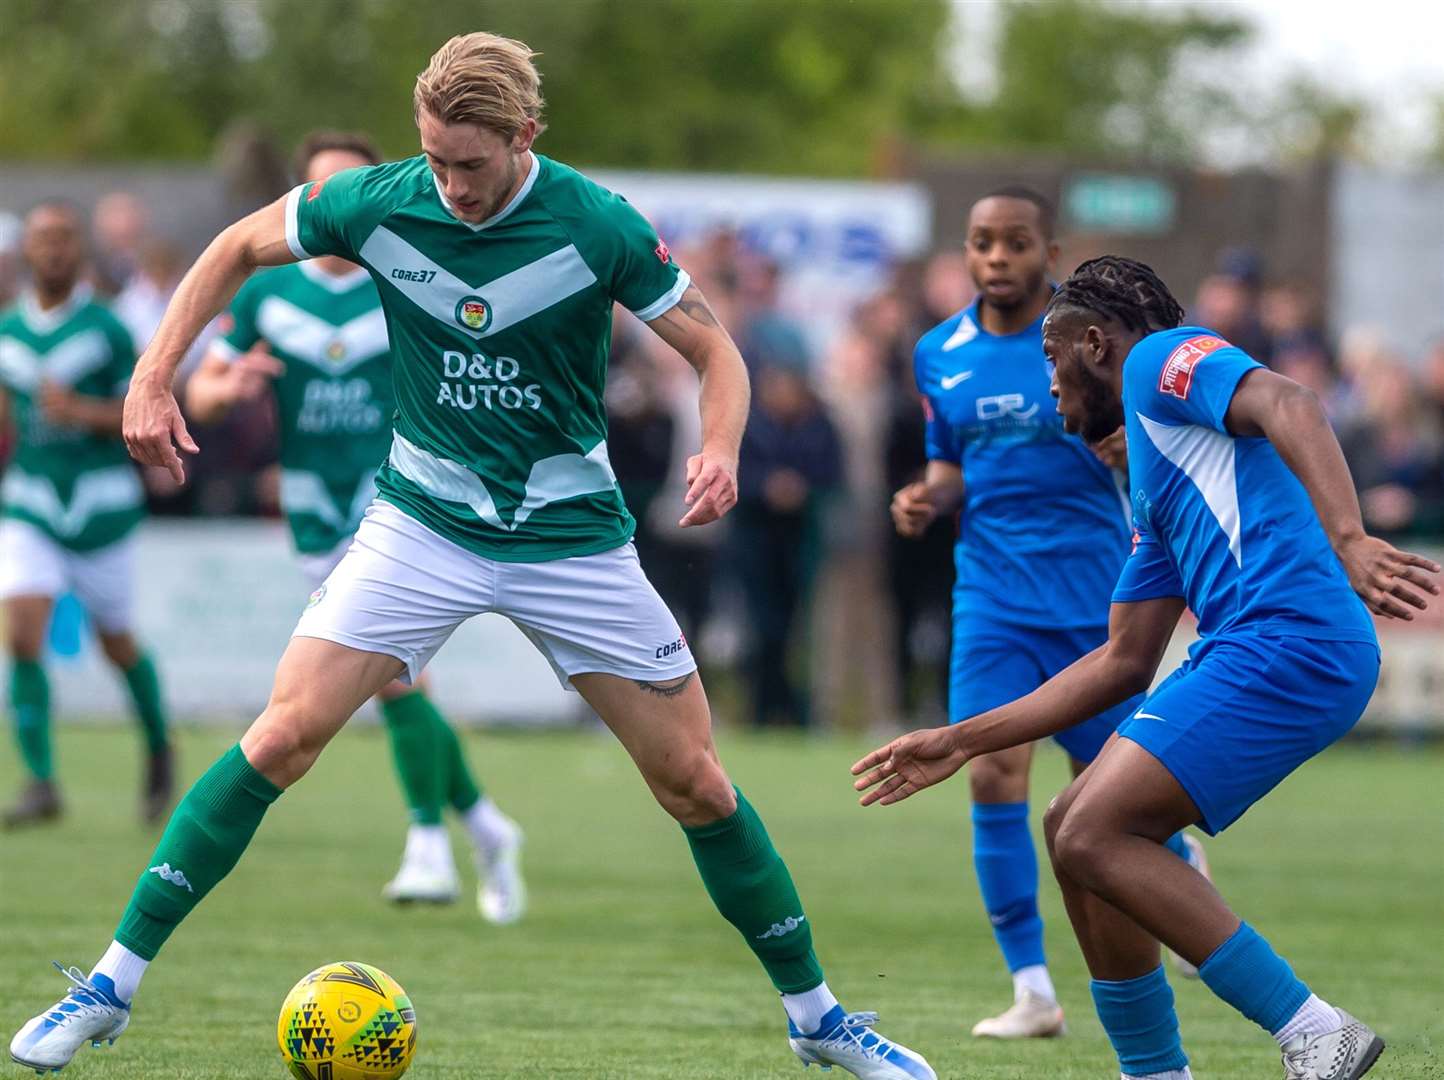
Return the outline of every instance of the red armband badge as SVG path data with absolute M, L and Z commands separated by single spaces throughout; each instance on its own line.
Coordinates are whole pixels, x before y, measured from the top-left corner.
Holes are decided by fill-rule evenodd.
M 1231 347 L 1228 342 L 1216 336 L 1199 336 L 1190 339 L 1179 346 L 1170 354 L 1161 371 L 1158 386 L 1158 391 L 1186 400 L 1190 391 L 1194 366 L 1206 356 L 1220 349 Z

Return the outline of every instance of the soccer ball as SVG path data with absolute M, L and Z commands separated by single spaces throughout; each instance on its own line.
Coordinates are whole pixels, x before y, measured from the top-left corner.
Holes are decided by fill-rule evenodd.
M 402 986 L 380 969 L 363 963 L 338 962 L 314 970 L 298 982 L 286 996 L 278 1021 L 278 1043 L 290 1072 L 298 1080 L 394 1080 L 406 1073 L 413 1056 L 417 1033 L 415 1012 Z

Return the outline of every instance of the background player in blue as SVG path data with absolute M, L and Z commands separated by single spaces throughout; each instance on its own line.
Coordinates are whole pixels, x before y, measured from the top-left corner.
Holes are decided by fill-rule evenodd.
M 1113 597 L 1109 641 L 1034 692 L 958 727 L 914 731 L 854 764 L 864 804 L 896 802 L 949 777 L 968 759 L 1063 730 L 1149 686 L 1185 603 L 1197 616 L 1201 638 L 1182 667 L 1158 686 L 1044 819 L 1050 855 L 1093 980 L 1094 1001 L 1128 1079 L 1183 1080 L 1190 1075 L 1157 946 L 1159 939 L 1199 967 L 1202 979 L 1217 995 L 1274 1035 L 1283 1051 L 1285 1080 L 1354 1080 L 1370 1070 L 1384 1044 L 1366 1025 L 1318 998 L 1201 876 L 1163 850 L 1162 840 L 1189 823 L 1216 834 L 1287 776 L 1354 726 L 1373 692 L 1380 661 L 1369 612 L 1407 620 L 1439 592 L 1437 564 L 1365 535 L 1348 465 L 1313 393 L 1264 367 L 1207 329 L 1180 326 L 1183 311 L 1150 269 L 1131 260 L 1109 257 L 1084 263 L 1054 295 L 1044 327 L 1044 348 L 1056 365 L 1054 390 L 1069 430 L 1095 440 L 1127 420 L 1135 544 Z
M 1048 277 L 1056 257 L 1051 203 L 1025 186 L 998 188 L 972 206 L 965 255 L 979 295 L 972 305 L 923 336 L 915 350 L 916 380 L 927 409 L 927 468 L 924 480 L 900 489 L 893 501 L 894 522 L 903 536 L 920 536 L 938 515 L 962 509 L 957 547 L 949 717 L 956 722 L 1022 696 L 1106 640 L 1109 598 L 1130 547 L 1126 490 L 1121 432 L 1096 453 L 1065 429 L 1049 393 L 1050 374 L 1042 348 L 1042 316 L 1053 291 Z M 1049 1037 L 1064 1033 L 1064 1019 L 1046 963 L 1037 899 L 1038 863 L 1029 826 L 1030 744 L 975 759 L 970 768 L 974 864 L 986 911 L 1014 983 L 1014 1004 L 1000 1015 L 977 1022 L 972 1035 L 1003 1038 Z M 1080 773 L 1135 703 L 1124 703 L 1056 736 Z

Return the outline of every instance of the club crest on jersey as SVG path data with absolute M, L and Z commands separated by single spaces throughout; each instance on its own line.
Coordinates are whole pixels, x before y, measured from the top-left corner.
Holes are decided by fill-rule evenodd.
M 479 296 L 469 295 L 461 298 L 456 305 L 455 312 L 456 321 L 466 328 L 475 331 L 482 331 L 491 323 L 492 311 L 489 304 Z
M 337 338 L 330 341 L 326 347 L 326 355 L 332 362 L 338 362 L 344 359 L 346 354 L 346 350 L 344 342 L 341 339 Z
M 1170 354 L 1161 371 L 1158 386 L 1158 391 L 1186 400 L 1190 391 L 1194 366 L 1206 356 L 1221 349 L 1230 347 L 1228 342 L 1216 336 L 1206 335 L 1192 338 L 1180 345 Z

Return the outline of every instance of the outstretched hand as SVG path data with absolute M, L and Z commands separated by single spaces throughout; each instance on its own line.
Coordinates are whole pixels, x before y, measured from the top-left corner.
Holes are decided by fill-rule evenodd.
M 132 381 L 124 402 L 122 434 L 131 457 L 142 464 L 166 468 L 177 484 L 183 484 L 185 479 L 183 466 L 176 448 L 191 454 L 197 453 L 199 448 L 190 435 L 170 386 L 149 380 L 136 379 Z
M 854 763 L 850 771 L 856 777 L 853 788 L 864 793 L 859 802 L 864 806 L 879 803 L 886 805 L 899 802 L 924 789 L 948 779 L 968 761 L 968 755 L 957 745 L 955 727 L 939 727 L 917 730 L 897 738 Z
M 1380 616 L 1408 621 L 1414 618 L 1411 608 L 1424 611 L 1428 606 L 1427 595 L 1437 596 L 1441 593 L 1438 578 L 1441 568 L 1438 563 L 1419 555 L 1403 551 L 1376 537 L 1363 536 L 1344 547 L 1338 553 L 1352 587 L 1372 612 Z
M 707 524 L 723 517 L 737 503 L 737 463 L 735 459 L 726 459 L 705 451 L 689 458 L 686 464 L 686 481 L 689 486 L 683 501 L 689 508 L 678 523 L 683 528 Z

